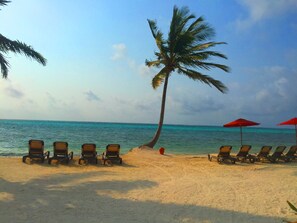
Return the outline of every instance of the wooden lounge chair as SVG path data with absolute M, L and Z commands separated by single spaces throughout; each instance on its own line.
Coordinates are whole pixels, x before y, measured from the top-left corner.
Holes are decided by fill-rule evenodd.
M 283 156 L 285 155 L 283 153 L 286 148 L 286 146 L 278 146 L 275 150 L 272 155 L 268 155 L 267 157 L 270 162 L 275 163 Z
M 121 163 L 122 165 L 122 158 L 120 156 L 120 145 L 118 144 L 108 144 L 106 147 L 106 151 L 102 155 L 103 164 L 105 165 L 106 161 L 111 161 L 109 162 L 118 161 L 120 165 Z
M 53 157 L 52 157 L 48 159 L 48 163 L 51 164 L 52 160 L 56 160 L 60 162 L 66 162 L 68 164 L 71 159 L 72 161 L 73 157 L 73 152 L 68 152 L 68 144 L 67 142 L 63 142 L 57 141 L 53 143 L 53 153 L 54 153 Z
M 250 149 L 251 151 L 251 146 L 249 145 L 242 145 L 240 149 L 236 155 L 235 158 L 238 160 L 236 161 L 246 162 L 244 161 L 248 160 L 252 163 L 256 162 L 255 161 L 254 157 L 250 154 L 249 153 Z
M 98 163 L 96 147 L 96 144 L 92 144 L 86 143 L 87 144 L 83 144 L 82 147 L 81 156 L 79 160 L 79 164 L 81 164 L 81 161 L 88 162 L 86 163 L 95 162 L 96 164 Z
M 219 150 L 219 153 L 217 154 L 208 154 L 208 157 L 209 161 L 212 161 L 213 158 L 216 158 L 218 163 L 220 163 L 220 164 L 225 161 L 228 160 L 230 160 L 234 165 L 237 159 L 236 158 L 231 156 L 230 151 L 231 153 L 232 146 L 230 146 L 224 145 L 226 146 L 221 146 Z
M 36 159 L 41 160 L 42 164 L 44 162 L 45 158 L 49 159 L 50 152 L 48 151 L 44 152 L 44 141 L 42 140 L 35 140 L 31 139 L 33 140 L 29 140 L 28 145 L 28 155 L 23 156 L 22 160 L 25 164 L 27 158 L 31 158 L 29 159 L 34 160 Z
M 294 146 L 291 146 L 289 150 L 288 149 L 287 153 L 280 157 L 280 159 L 286 161 L 284 162 L 289 162 L 295 159 L 297 159 L 297 145 L 292 145 Z
M 254 155 L 251 156 L 256 160 L 254 161 L 261 161 L 268 160 L 268 157 L 270 152 L 272 148 L 272 146 L 262 146 L 262 149 L 261 147 L 260 152 Z

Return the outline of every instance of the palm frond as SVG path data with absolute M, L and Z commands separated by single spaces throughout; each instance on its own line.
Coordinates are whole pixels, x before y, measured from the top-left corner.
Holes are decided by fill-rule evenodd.
M 200 24 L 196 26 L 195 26 L 191 32 L 195 37 L 195 39 L 197 42 L 206 41 L 214 37 L 215 36 L 215 32 L 213 28 L 208 24 L 205 22 L 204 22 Z
M 12 2 L 8 0 L 0 0 L 0 6 L 3 6 L 8 5 L 6 4 Z M 0 10 L 1 10 L 1 9 L 0 8 Z
M 37 52 L 30 46 L 17 40 L 16 41 L 12 41 L 0 34 L 0 49 L 1 51 L 6 53 L 9 51 L 15 53 L 23 54 L 26 56 L 35 60 L 43 65 L 46 65 L 46 60 L 41 54 Z
M 296 215 L 297 213 L 297 209 L 291 202 L 287 201 L 287 202 L 290 207 L 295 213 Z
M 152 67 L 153 66 L 158 67 L 162 64 L 160 60 L 150 61 L 151 60 L 146 60 L 145 63 L 148 67 Z
M 219 57 L 224 59 L 228 59 L 226 58 L 228 57 L 223 54 L 219 52 L 213 51 L 201 51 L 203 52 L 193 53 L 188 53 L 188 54 L 184 56 L 184 58 L 188 58 L 187 57 L 194 61 L 204 61 L 210 59 L 212 57 Z
M 9 63 L 0 51 L 0 63 L 2 76 L 3 78 L 7 78 L 8 73 Z
M 160 57 L 167 58 L 167 49 L 165 45 L 165 42 L 163 38 L 163 34 L 157 27 L 156 22 L 152 20 L 148 20 L 149 26 L 151 30 L 152 34 L 155 39 L 156 43 L 157 46 L 160 51 L 160 53 L 159 51 Z
M 167 41 L 163 39 L 163 33 L 158 28 L 155 21 L 149 20 L 150 29 L 156 41 L 159 51 L 155 52 L 156 60 L 150 61 L 146 60 L 146 65 L 159 67 L 160 65 L 164 65 L 164 71 L 160 71 L 160 73 L 154 77 L 153 84 L 154 88 L 158 87 L 162 82 L 166 76 L 162 76 L 163 73 L 170 75 L 171 72 L 175 70 L 188 76 L 193 79 L 198 80 L 217 87 L 220 91 L 225 92 L 226 88 L 222 83 L 206 75 L 199 73 L 196 69 L 202 69 L 209 70 L 212 68 L 218 68 L 226 72 L 231 71 L 228 66 L 216 63 L 209 62 L 210 59 L 217 57 L 227 59 L 227 56 L 220 52 L 209 50 L 208 49 L 221 44 L 227 44 L 224 42 L 218 42 L 210 41 L 208 40 L 215 36 L 215 31 L 209 24 L 205 22 L 203 17 L 196 18 L 194 14 L 190 14 L 188 7 L 177 8 L 176 5 L 173 9 L 173 14 Z
M 211 47 L 213 47 L 217 45 L 224 44 L 228 44 L 225 42 L 206 42 L 208 43 L 204 43 L 193 46 L 190 50 L 193 51 L 201 51 L 207 49 Z
M 218 68 L 226 72 L 230 72 L 230 68 L 228 66 L 220 64 L 214 63 L 202 62 L 198 61 L 198 62 L 193 63 L 192 67 L 196 67 L 204 69 L 209 70 L 212 68 Z
M 187 32 L 192 32 L 195 27 L 199 26 L 199 24 L 204 22 L 204 18 L 201 16 L 198 18 L 188 27 Z
M 178 69 L 178 73 L 183 74 L 194 80 L 203 82 L 204 83 L 210 86 L 213 86 L 219 90 L 220 92 L 225 93 L 228 91 L 228 88 L 221 82 L 220 81 L 213 78 L 207 75 L 205 75 L 201 73 L 194 70 L 189 69 L 181 67 L 179 68 Z
M 152 86 L 155 90 L 157 88 L 163 83 L 166 76 L 167 75 L 165 71 L 166 71 L 166 67 L 164 67 L 164 68 L 160 70 L 158 74 L 156 74 L 152 80 Z
M 173 15 L 172 20 L 170 27 L 170 31 L 168 37 L 169 42 L 173 43 L 174 44 L 175 37 L 178 36 L 185 31 L 185 27 L 189 20 L 194 19 L 196 15 L 190 14 L 189 15 L 189 11 L 188 7 L 183 7 L 180 9 L 179 9 L 175 6 L 173 11 Z
M 158 29 L 156 23 L 157 22 L 153 20 L 149 20 L 148 18 L 147 22 L 148 21 L 150 29 L 154 38 L 156 39 L 157 34 L 159 30 Z
M 192 43 L 194 39 L 190 32 L 186 32 L 187 26 L 187 24 L 190 20 L 195 18 L 195 14 L 190 14 L 188 8 L 186 7 L 181 8 L 180 10 L 175 6 L 169 33 L 168 36 L 168 43 L 171 54 L 178 54 L 182 53 L 183 49 L 184 49 Z
M 150 20 L 148 20 L 149 25 L 153 36 L 154 37 L 158 47 L 160 49 L 162 44 L 164 43 L 163 37 L 163 33 L 159 30 L 158 30 L 157 26 L 156 21 Z

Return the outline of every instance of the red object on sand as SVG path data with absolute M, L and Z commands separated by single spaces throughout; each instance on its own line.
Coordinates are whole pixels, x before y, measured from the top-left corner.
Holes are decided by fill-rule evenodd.
M 159 153 L 162 155 L 164 155 L 165 149 L 166 148 L 160 147 L 159 149 Z
M 291 119 L 284 122 L 279 123 L 278 125 L 294 125 L 295 126 L 296 138 L 296 146 L 297 144 L 297 118 L 295 117 Z
M 224 127 L 240 127 L 241 143 L 242 146 L 242 127 L 249 126 L 253 126 L 261 124 L 260 123 L 255 122 L 240 118 L 241 119 L 238 119 L 229 123 L 225 124 Z

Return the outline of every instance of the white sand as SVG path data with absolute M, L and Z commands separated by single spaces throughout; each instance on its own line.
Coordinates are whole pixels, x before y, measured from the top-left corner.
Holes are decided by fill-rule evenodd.
M 286 202 L 288 200 L 297 205 L 297 162 L 273 164 L 265 163 L 247 164 L 249 163 L 226 164 L 220 165 L 215 162 L 210 162 L 205 158 L 193 156 L 169 155 L 160 155 L 155 151 L 135 150 L 123 156 L 124 165 L 103 166 L 99 165 L 78 166 L 76 157 L 75 162 L 69 165 L 53 165 L 34 163 L 30 165 L 22 163 L 20 158 L 14 158 L 0 157 L 0 222 L 14 223 L 23 222 L 33 223 L 50 222 L 104 222 L 139 223 L 146 222 L 163 223 L 167 222 L 204 223 L 279 223 L 283 220 L 297 220 L 297 216 L 291 210 Z

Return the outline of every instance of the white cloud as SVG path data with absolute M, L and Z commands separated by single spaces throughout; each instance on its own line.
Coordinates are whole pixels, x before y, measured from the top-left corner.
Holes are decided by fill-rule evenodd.
M 264 89 L 260 90 L 260 91 L 256 93 L 256 98 L 255 96 L 256 100 L 257 101 L 261 102 L 264 101 L 269 98 L 269 92 L 265 89 Z
M 125 58 L 126 52 L 126 45 L 122 43 L 118 44 L 115 44 L 112 46 L 113 50 L 113 54 L 111 58 L 113 60 L 119 60 Z
M 4 95 L 8 96 L 12 98 L 19 99 L 23 98 L 25 94 L 23 91 L 21 86 L 17 83 L 18 84 L 13 83 L 10 79 L 1 79 L 0 86 L 0 91 L 3 91 Z
M 141 75 L 142 76 L 153 76 L 151 75 L 155 74 L 154 69 L 149 67 L 144 64 L 137 64 L 136 61 L 130 58 L 127 58 L 127 61 L 130 68 L 136 72 L 136 73 Z
M 272 123 L 278 120 L 283 120 L 284 115 L 295 116 L 297 108 L 296 100 L 297 94 L 295 84 L 297 81 L 297 70 L 290 69 L 277 66 L 271 67 L 253 68 L 254 72 L 246 71 L 249 76 L 249 83 L 247 86 L 245 82 L 239 83 L 241 87 L 235 89 L 231 88 L 230 90 L 231 94 L 225 102 L 229 105 L 229 113 L 231 113 L 257 120 L 261 120 L 267 123 Z M 232 107 L 232 104 L 237 105 Z
M 14 86 L 10 86 L 6 88 L 5 91 L 8 96 L 19 99 L 19 98 L 23 98 L 24 94 L 23 92 L 18 89 L 13 87 Z
M 46 92 L 47 99 L 48 101 L 51 106 L 55 106 L 57 104 L 57 100 L 48 92 Z
M 114 51 L 113 55 L 112 55 L 111 59 L 117 61 L 115 60 L 120 60 L 127 64 L 129 68 L 135 72 L 136 73 L 141 75 L 142 76 L 153 76 L 151 75 L 155 74 L 154 69 L 152 68 L 147 67 L 144 63 L 140 64 L 135 61 L 134 59 L 130 58 L 127 54 L 127 48 L 125 44 L 121 43 L 119 44 L 114 44 L 112 47 Z
M 237 20 L 236 24 L 239 29 L 245 29 L 250 27 L 254 24 L 267 19 L 277 17 L 283 14 L 290 12 L 295 12 L 297 9 L 297 1 L 295 0 L 239 0 L 239 1 L 243 6 L 247 7 L 248 13 L 249 14 L 247 18 Z
M 86 92 L 83 93 L 86 95 L 87 100 L 91 102 L 92 101 L 100 101 L 100 98 L 94 93 L 90 90 Z
M 143 76 L 152 76 L 157 73 L 155 71 L 154 69 L 149 67 L 144 64 L 140 65 L 138 67 L 138 72 Z

